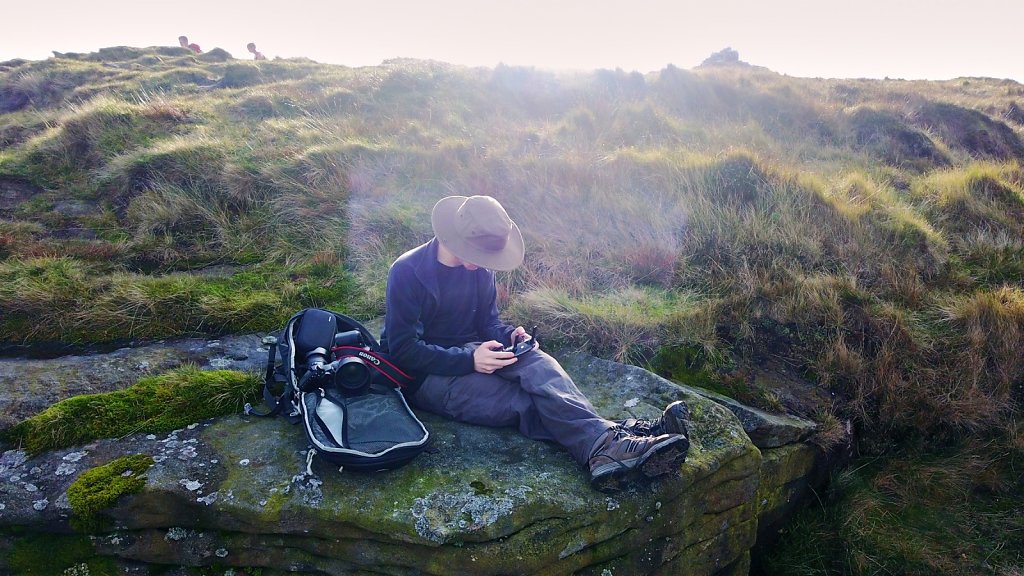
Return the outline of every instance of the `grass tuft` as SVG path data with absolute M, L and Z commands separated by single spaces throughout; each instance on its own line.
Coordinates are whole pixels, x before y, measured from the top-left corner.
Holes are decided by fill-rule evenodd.
M 115 438 L 141 432 L 160 433 L 172 431 L 203 419 L 240 412 L 245 403 L 257 399 L 261 384 L 258 376 L 229 370 L 204 371 L 194 367 L 184 367 L 159 376 L 143 378 L 127 389 L 107 393 L 78 396 L 60 401 L 44 411 L 12 427 L 6 435 L 30 454 L 77 445 L 101 438 Z
M 0 261 L 0 272 L 8 281 L 0 284 L 0 340 L 27 343 L 63 342 L 73 344 L 161 338 L 184 334 L 217 334 L 272 330 L 279 328 L 295 310 L 312 306 L 327 307 L 365 318 L 379 313 L 382 303 L 375 303 L 359 291 L 353 277 L 338 267 L 307 266 L 295 267 L 264 266 L 216 273 L 175 273 L 157 276 L 113 271 L 103 275 L 104 265 L 63 257 Z
M 179 184 L 205 191 L 214 191 L 222 188 L 226 153 L 222 144 L 193 135 L 188 137 L 173 138 L 114 157 L 105 165 L 100 173 L 101 182 L 113 192 L 111 196 L 116 207 L 123 212 L 135 196 L 155 186 Z
M 924 104 L 914 113 L 914 120 L 917 124 L 934 131 L 952 147 L 959 148 L 972 156 L 1000 160 L 1012 160 L 1024 157 L 1024 143 L 1016 132 L 1004 123 L 980 111 L 962 107 L 952 103 L 932 101 Z
M 1002 230 L 1019 237 L 1024 231 L 1024 188 L 1015 180 L 1017 169 L 1011 164 L 974 164 L 962 170 L 948 170 L 935 173 L 922 180 L 914 191 L 915 195 L 931 203 L 933 216 L 943 227 L 960 235 L 983 231 Z
M 985 290 L 969 295 L 954 297 L 941 308 L 944 319 L 955 326 L 962 339 L 963 347 L 961 354 L 965 357 L 966 383 L 973 389 L 984 389 L 996 403 L 1007 409 L 1012 408 L 1011 397 L 1013 387 L 1024 379 L 1024 357 L 1020 354 L 1024 343 L 1024 291 L 1017 287 L 1005 286 L 991 291 Z
M 948 165 L 949 161 L 948 157 L 927 134 L 911 126 L 897 113 L 883 109 L 861 106 L 853 110 L 848 118 L 855 148 L 867 151 L 890 165 L 908 168 L 921 172 Z

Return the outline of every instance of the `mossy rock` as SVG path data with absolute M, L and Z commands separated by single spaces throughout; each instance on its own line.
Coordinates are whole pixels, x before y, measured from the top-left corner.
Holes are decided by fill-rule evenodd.
M 709 390 L 694 389 L 695 392 L 719 404 L 733 412 L 742 424 L 745 432 L 754 444 L 760 448 L 774 448 L 794 444 L 798 444 L 809 437 L 816 429 L 816 424 L 808 420 L 787 414 L 777 414 L 745 405 L 733 399 Z
M 761 475 L 756 497 L 759 521 L 759 531 L 763 533 L 773 528 L 777 529 L 782 522 L 801 502 L 813 485 L 814 472 L 823 454 L 817 447 L 807 444 L 792 444 L 786 446 L 762 450 Z
M 237 416 L 195 423 L 162 435 L 133 435 L 116 441 L 98 440 L 75 452 L 59 451 L 32 458 L 12 458 L 1 481 L 23 474 L 41 488 L 33 497 L 17 486 L 0 485 L 19 499 L 7 502 L 11 518 L 39 530 L 48 525 L 60 525 L 80 500 L 69 487 L 70 508 L 60 502 L 61 481 L 46 480 L 70 459 L 82 470 L 116 461 L 101 472 L 81 473 L 94 486 L 96 477 L 118 477 L 117 469 L 130 470 L 137 481 L 136 462 L 115 459 L 129 454 L 153 458 L 141 492 L 96 501 L 87 509 L 111 520 L 116 530 L 93 540 L 99 554 L 140 560 L 149 564 L 243 566 L 331 574 L 373 571 L 398 574 L 602 573 L 636 562 L 653 570 L 686 568 L 690 574 L 713 574 L 744 561 L 756 535 L 756 494 L 762 458 L 730 411 L 643 369 L 572 354 L 561 362 L 602 414 L 610 418 L 656 417 L 670 400 L 685 399 L 691 408 L 689 457 L 677 472 L 653 482 L 639 482 L 617 495 L 600 494 L 589 487 L 587 474 L 561 447 L 524 438 L 514 430 L 469 426 L 427 415 L 423 418 L 432 435 L 434 449 L 396 470 L 378 473 L 342 472 L 314 461 L 313 476 L 306 475 L 306 442 L 301 430 L 282 419 L 260 419 Z M 51 504 L 32 511 L 42 495 Z

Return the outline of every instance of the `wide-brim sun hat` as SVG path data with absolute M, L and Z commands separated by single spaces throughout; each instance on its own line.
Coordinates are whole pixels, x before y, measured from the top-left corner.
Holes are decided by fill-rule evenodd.
M 507 271 L 515 269 L 523 262 L 525 251 L 523 237 L 517 225 L 511 219 L 503 207 L 492 196 L 449 196 L 438 201 L 432 211 L 431 220 L 434 233 L 440 242 L 457 257 L 472 264 L 492 270 Z

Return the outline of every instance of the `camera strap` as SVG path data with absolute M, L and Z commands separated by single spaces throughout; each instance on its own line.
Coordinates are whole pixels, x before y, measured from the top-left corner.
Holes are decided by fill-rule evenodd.
M 283 412 L 292 405 L 293 388 L 290 380 L 275 369 L 277 356 L 279 351 L 288 348 L 279 344 L 276 337 L 268 342 L 269 347 L 262 393 L 265 405 L 270 409 L 265 411 L 258 410 L 249 403 L 244 404 L 244 414 L 260 417 L 274 417 Z M 284 386 L 281 396 L 276 396 L 272 391 L 272 387 L 276 387 L 283 384 Z M 286 414 L 291 422 L 297 423 L 297 418 L 291 414 Z
M 383 353 L 365 348 L 354 346 L 339 346 L 332 349 L 337 358 L 348 357 L 354 357 L 359 359 L 368 366 L 373 368 L 396 387 L 405 388 L 415 382 L 415 378 L 411 376 L 399 368 Z

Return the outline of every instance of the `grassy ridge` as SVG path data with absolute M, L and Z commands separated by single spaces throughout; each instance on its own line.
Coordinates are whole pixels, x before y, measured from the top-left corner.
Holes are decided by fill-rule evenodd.
M 529 253 L 524 267 L 500 278 L 500 295 L 509 317 L 541 325 L 553 341 L 657 368 L 665 374 L 718 387 L 773 408 L 787 407 L 837 429 L 848 420 L 859 433 L 861 454 L 890 456 L 912 447 L 930 455 L 929 466 L 958 466 L 967 457 L 996 450 L 1019 455 L 1024 333 L 1024 126 L 1020 112 L 1024 87 L 1014 82 L 975 78 L 943 82 L 799 79 L 744 65 L 683 70 L 671 66 L 648 75 L 607 70 L 559 75 L 522 67 L 464 68 L 423 61 L 392 61 L 355 70 L 303 61 L 238 62 L 216 53 L 194 57 L 176 49 L 113 48 L 94 54 L 0 63 L 0 295 L 0 342 L 85 342 L 272 329 L 298 308 L 318 304 L 361 317 L 382 313 L 386 268 L 401 252 L 430 237 L 429 209 L 444 194 L 491 194 L 505 205 L 524 231 Z M 812 530 L 829 532 L 848 559 L 876 545 L 864 533 L 886 516 L 912 525 L 914 514 L 864 515 L 857 506 L 836 505 Z M 961 493 L 1021 498 L 1021 468 L 995 463 L 956 481 Z M 790 391 L 759 384 L 750 374 L 774 366 L 813 382 L 814 402 L 795 402 Z M 991 558 L 968 548 L 964 565 L 1008 571 L 1024 554 L 1019 545 L 1005 540 Z M 838 503 L 856 497 L 858 482 L 836 482 Z M 954 524 L 970 521 L 962 507 L 946 506 Z M 872 573 L 869 559 L 842 568 L 848 573 Z

